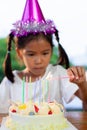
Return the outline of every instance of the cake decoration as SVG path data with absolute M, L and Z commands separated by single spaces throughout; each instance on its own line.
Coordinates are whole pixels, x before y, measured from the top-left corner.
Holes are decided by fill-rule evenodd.
M 10 106 L 9 111 L 13 113 L 17 113 L 21 115 L 26 115 L 24 114 L 28 115 L 32 114 L 30 115 L 45 115 L 54 114 L 58 114 L 62 112 L 63 112 L 63 106 L 55 101 L 54 101 L 50 103 L 45 102 L 41 102 L 39 105 L 39 103 L 31 102 L 27 102 L 24 104 L 20 103 L 18 106 L 18 107 L 13 104 L 12 106 L 11 104 L 11 108 Z
M 36 114 L 37 112 L 38 114 L 39 109 L 35 104 L 34 106 Z
M 24 104 L 23 105 L 20 101 L 20 104 L 19 102 L 17 107 L 17 105 L 15 106 L 14 104 L 10 106 L 9 111 L 9 116 L 6 121 L 5 124 L 6 128 L 8 128 L 8 130 L 65 130 L 63 129 L 68 128 L 67 120 L 64 116 L 63 106 L 55 101 L 51 102 L 47 103 L 49 102 L 41 102 L 40 104 L 36 102 L 29 101 Z

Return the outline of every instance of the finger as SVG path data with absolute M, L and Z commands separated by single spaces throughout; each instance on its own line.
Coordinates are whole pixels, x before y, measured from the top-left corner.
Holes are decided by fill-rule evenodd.
M 82 68 L 82 75 L 86 76 L 85 70 L 86 69 Z
M 80 78 L 86 79 L 86 73 L 84 68 L 82 68 L 82 75 L 81 73 Z
M 71 68 L 67 69 L 67 73 L 69 76 L 71 81 L 72 80 L 74 79 L 74 74 Z
M 84 78 L 85 76 L 85 69 L 82 67 L 76 67 L 77 69 L 79 79 L 80 78 Z
M 78 77 L 81 77 L 83 74 L 82 68 L 83 70 L 83 68 L 79 66 L 76 66 L 77 71 L 78 75 Z
M 72 67 L 70 68 L 73 74 L 74 78 L 78 79 L 78 72 L 77 67 Z

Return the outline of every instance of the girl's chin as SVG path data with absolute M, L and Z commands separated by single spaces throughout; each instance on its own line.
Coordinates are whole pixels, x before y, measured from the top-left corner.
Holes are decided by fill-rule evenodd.
M 44 72 L 40 72 L 38 71 L 33 74 L 37 77 L 39 77 L 44 75 Z

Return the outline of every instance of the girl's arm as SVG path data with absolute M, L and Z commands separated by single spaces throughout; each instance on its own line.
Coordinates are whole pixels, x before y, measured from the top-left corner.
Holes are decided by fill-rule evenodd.
M 67 72 L 70 78 L 69 77 L 70 82 L 77 84 L 79 88 L 77 92 L 76 91 L 75 95 L 80 98 L 83 102 L 87 103 L 87 87 L 86 74 L 84 67 L 76 66 L 77 67 L 72 67 L 68 69 L 67 68 Z

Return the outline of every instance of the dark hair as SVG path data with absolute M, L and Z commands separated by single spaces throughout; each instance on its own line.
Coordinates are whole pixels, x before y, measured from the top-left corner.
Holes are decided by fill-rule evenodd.
M 52 36 L 54 35 L 50 34 L 38 33 L 34 34 L 30 33 L 32 34 L 28 34 L 27 36 L 22 36 L 17 38 L 16 45 L 19 49 L 20 49 L 24 48 L 26 44 L 30 41 L 34 40 L 34 39 L 36 40 L 37 38 L 37 40 L 41 38 L 43 38 L 49 42 L 52 48 L 53 51 L 53 46 L 54 46 L 53 42 L 52 38 L 53 40 Z M 9 80 L 13 83 L 14 83 L 14 76 L 12 72 L 11 61 L 10 50 L 11 52 L 11 44 L 13 40 L 15 43 L 14 38 L 14 37 L 12 33 L 9 35 L 8 44 L 7 53 L 4 63 L 4 70 L 5 74 Z M 69 62 L 68 57 L 65 51 L 59 42 L 59 37 L 58 32 L 56 29 L 55 36 L 58 43 L 59 55 L 57 64 L 64 66 L 66 68 L 70 67 L 69 66 Z
M 51 34 L 47 34 L 45 35 L 44 33 L 40 33 L 32 34 L 33 33 L 29 34 L 26 36 L 19 37 L 17 41 L 16 46 L 20 49 L 24 48 L 27 43 L 33 40 L 37 40 L 41 38 L 42 38 L 49 42 L 52 48 L 53 48 L 54 44 L 53 46 L 52 37 L 52 35 Z
M 57 64 L 61 65 L 67 69 L 67 67 L 68 69 L 70 65 L 69 64 L 69 60 L 68 56 L 66 52 L 62 46 L 59 42 L 59 39 L 58 30 L 56 30 L 55 34 L 57 42 L 58 42 L 58 45 L 59 55 L 58 59 Z
M 8 42 L 7 46 L 8 44 L 7 48 L 7 52 L 5 60 L 3 65 L 4 69 L 4 72 L 8 79 L 13 83 L 14 81 L 14 76 L 12 72 L 11 61 L 11 54 L 10 56 L 11 49 L 11 45 L 13 38 L 14 37 L 12 33 L 10 35 L 9 33 Z

